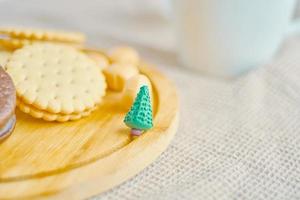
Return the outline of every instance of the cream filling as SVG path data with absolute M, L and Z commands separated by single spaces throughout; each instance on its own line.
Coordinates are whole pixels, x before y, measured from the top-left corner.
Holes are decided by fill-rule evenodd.
M 14 114 L 5 125 L 5 126 L 0 129 L 0 138 L 4 136 L 10 132 L 13 128 L 15 124 L 16 120 L 16 118 Z

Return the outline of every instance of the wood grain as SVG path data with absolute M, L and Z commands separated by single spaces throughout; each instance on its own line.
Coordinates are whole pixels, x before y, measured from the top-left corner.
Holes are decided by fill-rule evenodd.
M 154 128 L 138 138 L 132 138 L 129 133 L 129 129 L 122 122 L 127 111 L 120 106 L 120 94 L 111 92 L 105 97 L 103 104 L 90 116 L 78 121 L 62 123 L 44 121 L 35 119 L 18 111 L 17 116 L 18 120 L 14 133 L 7 140 L 0 144 L 0 199 L 23 199 L 27 198 L 64 199 L 82 199 L 102 192 L 132 177 L 154 161 L 163 151 L 169 143 L 177 129 L 178 111 L 178 99 L 175 88 L 172 83 L 157 71 L 145 64 L 140 67 L 141 72 L 149 77 L 153 86 L 154 106 Z

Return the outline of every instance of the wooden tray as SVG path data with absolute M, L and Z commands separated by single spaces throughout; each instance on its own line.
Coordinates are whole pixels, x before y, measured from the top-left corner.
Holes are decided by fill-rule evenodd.
M 143 65 L 140 71 L 149 77 L 153 85 L 154 97 L 154 128 L 136 139 L 130 137 L 129 130 L 123 123 L 123 119 L 127 111 L 119 105 L 119 94 L 111 92 L 105 97 L 104 102 L 91 116 L 78 121 L 62 123 L 44 121 L 35 119 L 27 115 L 17 111 L 17 123 L 14 133 L 0 145 L 0 199 L 31 198 L 68 199 L 81 199 L 95 195 L 113 187 L 132 177 L 151 163 L 165 150 L 177 129 L 178 109 L 178 99 L 175 88 L 166 78 L 153 68 Z

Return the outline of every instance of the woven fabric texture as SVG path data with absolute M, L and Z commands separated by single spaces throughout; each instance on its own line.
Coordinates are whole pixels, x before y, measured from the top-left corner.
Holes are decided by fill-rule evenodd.
M 181 99 L 181 117 L 179 129 L 175 138 L 167 150 L 161 155 L 157 161 L 131 180 L 95 199 L 203 199 L 207 200 L 213 199 L 300 199 L 300 75 L 300 38 L 295 38 L 287 42 L 286 46 L 273 61 L 234 80 L 228 81 L 202 77 L 193 73 L 169 67 L 167 72 L 177 84 Z

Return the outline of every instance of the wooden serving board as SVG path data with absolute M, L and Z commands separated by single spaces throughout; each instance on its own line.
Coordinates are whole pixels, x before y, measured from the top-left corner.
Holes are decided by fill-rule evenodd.
M 108 92 L 102 105 L 88 117 L 72 122 L 59 123 L 39 120 L 17 111 L 17 122 L 14 133 L 6 140 L 0 144 L 0 199 L 24 199 L 28 198 L 49 199 L 81 199 L 98 194 L 119 184 L 132 177 L 151 163 L 165 150 L 177 129 L 178 111 L 178 99 L 175 88 L 172 83 L 157 71 L 143 64 L 140 69 L 142 73 L 149 77 L 153 85 L 154 128 L 137 138 L 131 138 L 129 129 L 123 124 L 123 119 L 127 111 L 120 106 L 120 97 L 118 93 Z

